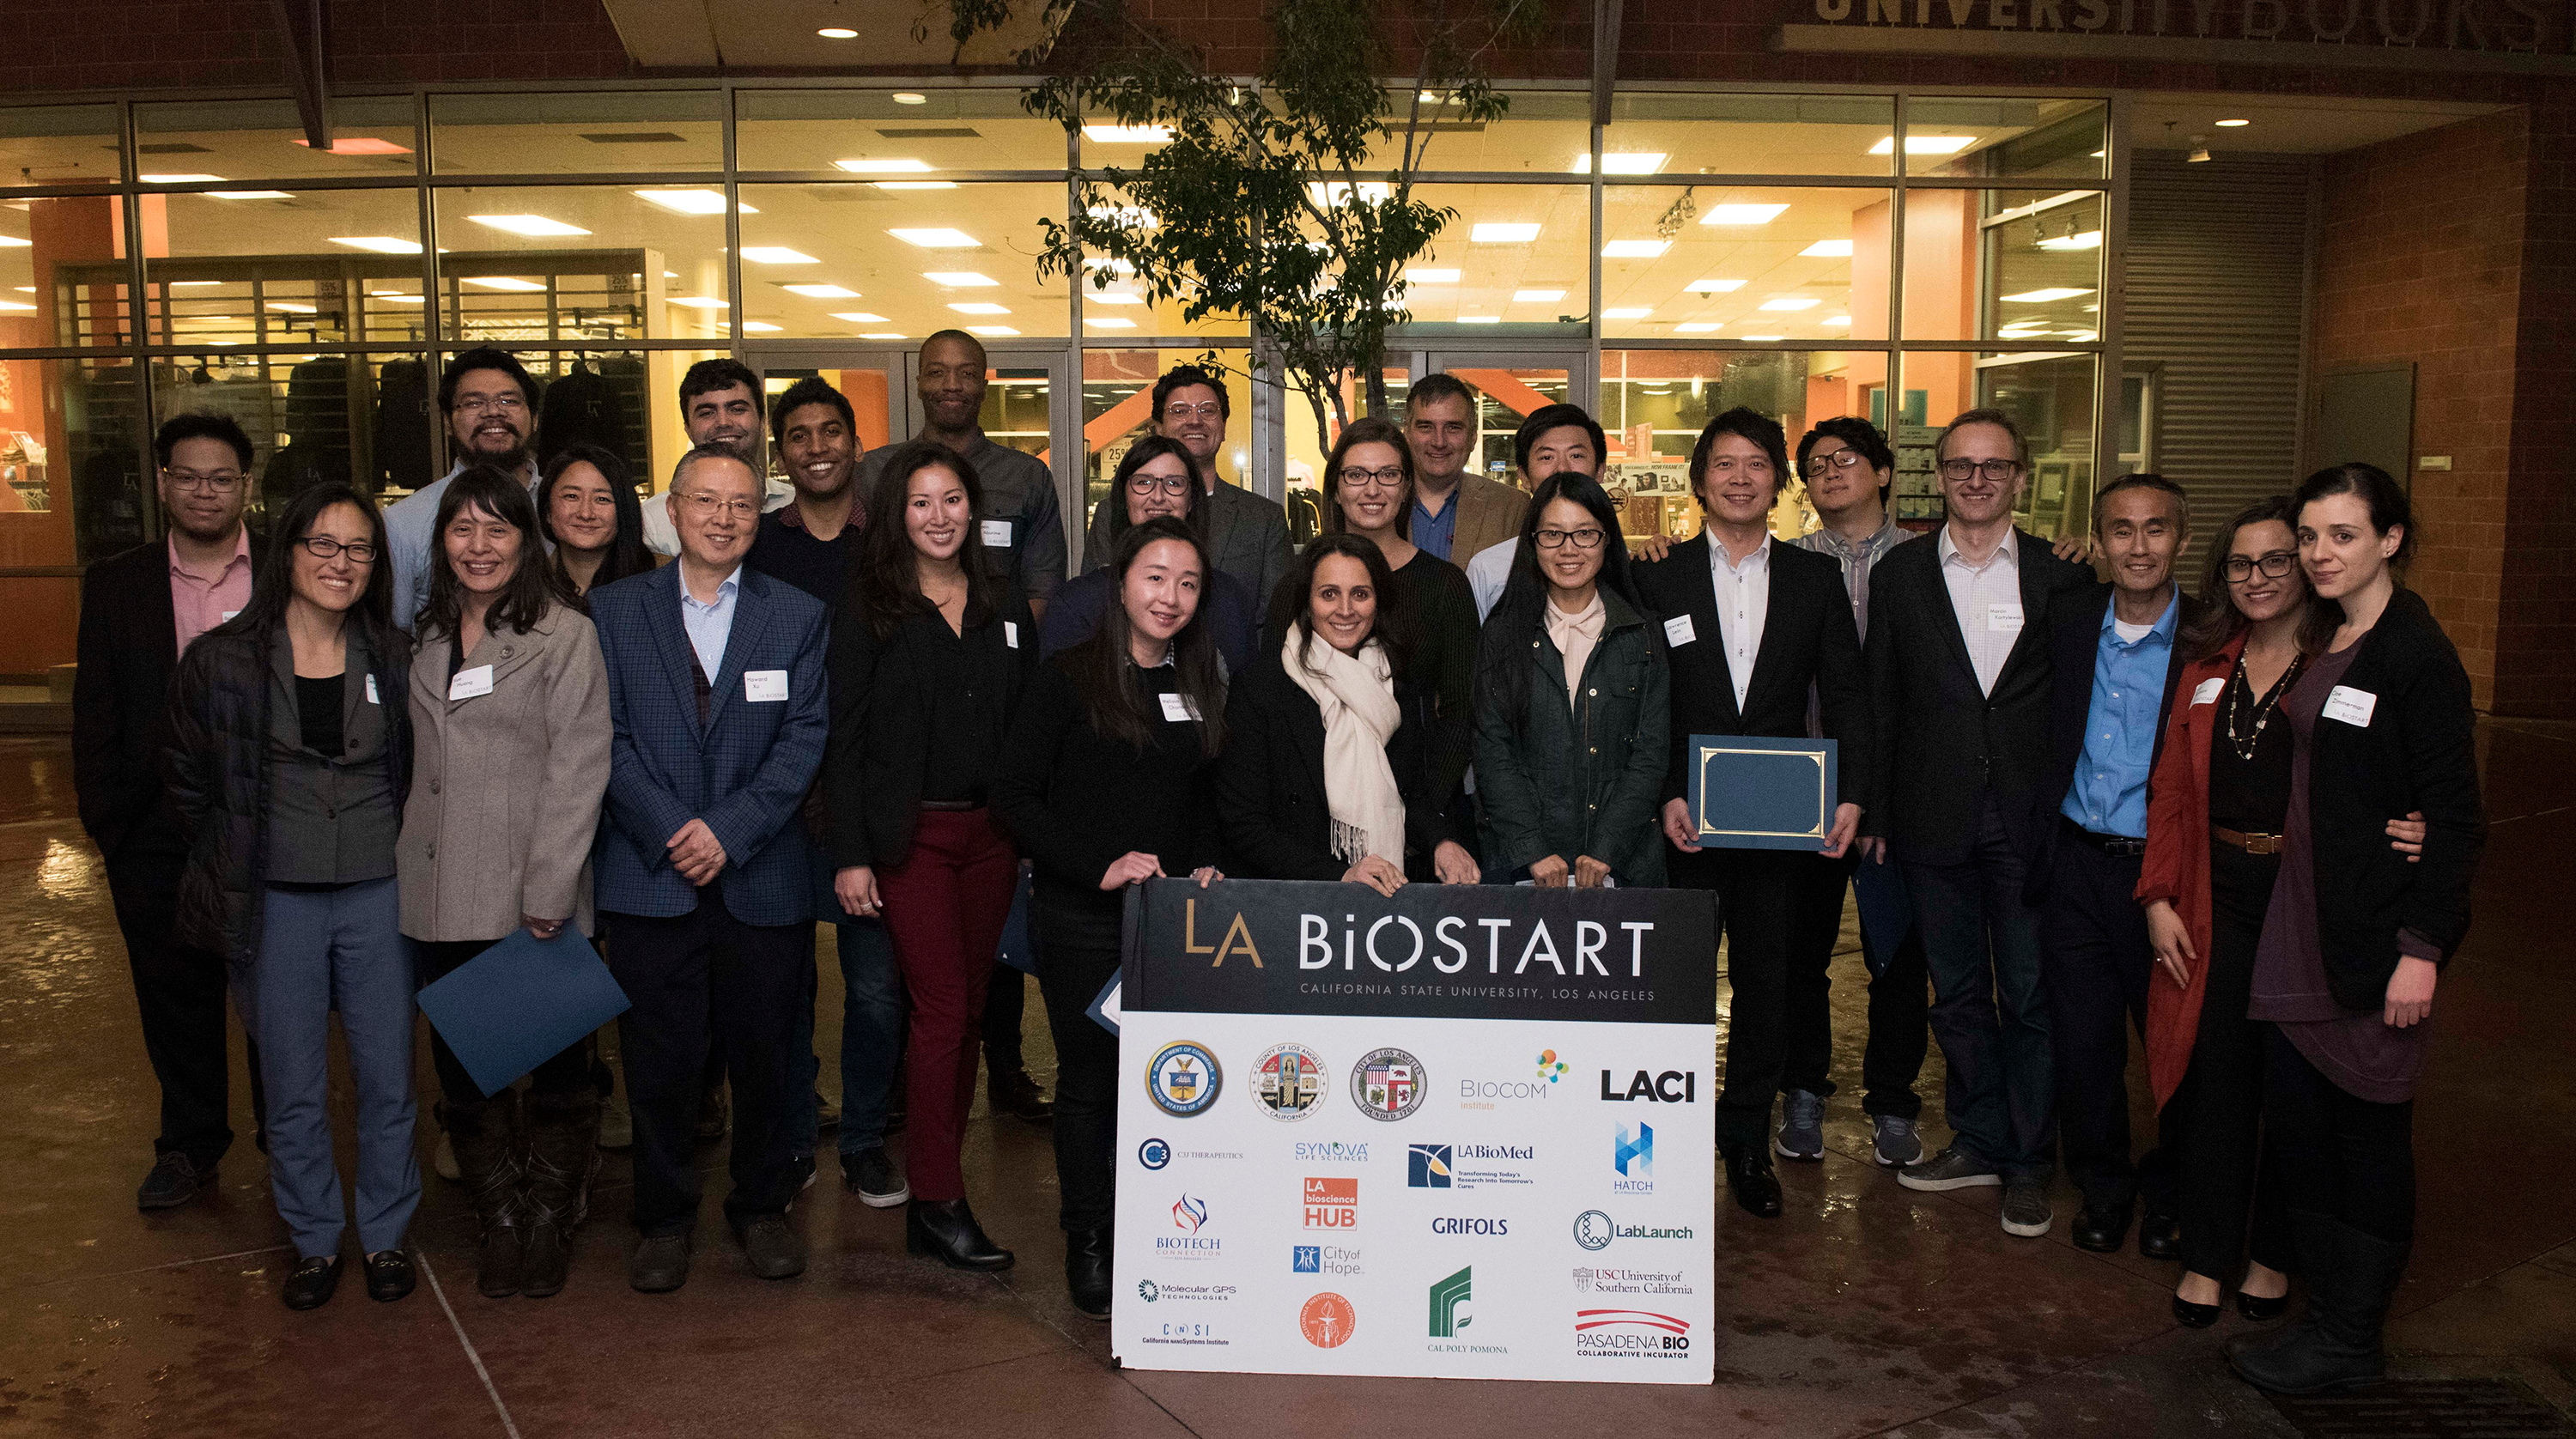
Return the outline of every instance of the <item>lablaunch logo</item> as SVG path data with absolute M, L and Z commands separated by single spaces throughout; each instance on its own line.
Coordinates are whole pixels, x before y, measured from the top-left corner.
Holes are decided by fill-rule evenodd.
M 1508 1236 L 1508 1219 L 1476 1216 L 1436 1216 L 1429 1221 L 1431 1233 L 1445 1235 Z
M 1301 1162 L 1347 1163 L 1366 1163 L 1369 1157 L 1369 1146 L 1366 1142 L 1352 1143 L 1337 1141 L 1311 1142 L 1301 1141 L 1294 1144 L 1295 1158 Z
M 1324 1274 L 1353 1278 L 1362 1274 L 1362 1249 L 1336 1245 L 1292 1245 L 1292 1272 Z
M 1160 1138 L 1149 1138 L 1141 1144 L 1138 1151 L 1139 1162 L 1148 1170 L 1159 1170 L 1171 1163 L 1172 1153 L 1170 1145 Z
M 1670 1070 L 1651 1075 L 1645 1069 L 1638 1069 L 1623 1090 L 1614 1091 L 1612 1070 L 1603 1069 L 1600 1081 L 1600 1099 L 1607 1101 L 1636 1101 L 1678 1103 L 1696 1103 L 1695 1071 Z
M 1264 1110 L 1277 1120 L 1300 1121 L 1321 1106 L 1328 1092 L 1326 1069 L 1320 1058 L 1308 1047 L 1288 1042 L 1263 1051 L 1252 1070 L 1253 1091 Z
M 1303 1228 L 1348 1230 L 1357 1227 L 1358 1183 L 1356 1178 L 1309 1176 L 1302 1181 Z
M 1526 1171 L 1513 1165 L 1535 1160 L 1535 1145 L 1443 1144 L 1417 1144 L 1408 1146 L 1408 1187 L 1470 1190 L 1498 1186 L 1526 1186 L 1534 1182 Z
M 1173 1116 L 1184 1117 L 1201 1113 L 1214 1103 L 1222 1087 L 1222 1073 L 1212 1051 L 1196 1042 L 1180 1041 L 1169 1044 L 1158 1051 L 1149 1065 L 1146 1076 L 1147 1088 L 1156 1105 Z
M 1613 1161 L 1617 1177 L 1611 1181 L 1612 1193 L 1641 1195 L 1654 1193 L 1654 1132 L 1651 1125 L 1640 1122 L 1632 1138 L 1629 1126 L 1622 1122 L 1615 1127 Z
M 1689 1240 L 1696 1232 L 1688 1225 L 1668 1227 L 1618 1224 L 1601 1210 L 1588 1210 L 1577 1216 L 1573 1225 L 1573 1235 L 1578 1245 L 1589 1252 L 1603 1249 L 1615 1239 L 1648 1240 Z
M 1429 1337 L 1450 1338 L 1473 1323 L 1468 1307 L 1472 1298 L 1472 1266 L 1468 1266 L 1445 1278 L 1434 1282 L 1429 1288 Z
M 1577 1358 L 1687 1359 L 1690 1346 L 1688 1321 L 1668 1314 L 1644 1310 L 1603 1308 L 1575 1310 L 1574 1337 Z

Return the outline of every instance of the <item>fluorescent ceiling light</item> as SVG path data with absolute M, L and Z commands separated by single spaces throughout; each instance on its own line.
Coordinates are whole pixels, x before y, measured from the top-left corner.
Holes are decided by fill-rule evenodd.
M 2052 251 L 2075 251 L 2099 249 L 2103 241 L 2102 231 L 2096 229 L 2062 236 L 2041 239 L 2037 243 L 2037 248 Z
M 943 180 L 916 180 L 912 181 L 879 181 L 871 182 L 874 188 L 889 191 L 941 190 L 957 188 L 957 183 Z
M 1634 258 L 1657 258 L 1669 248 L 1670 241 L 1660 240 L 1616 240 L 1605 243 L 1601 251 L 1602 257 L 1615 259 Z
M 1475 243 L 1527 243 L 1535 240 L 1542 229 L 1540 224 L 1532 222 L 1487 222 L 1474 225 L 1470 236 Z
M 742 328 L 749 333 L 766 333 L 777 332 L 782 328 L 774 323 L 755 321 L 746 321 Z
M 1515 292 L 1513 296 L 1514 303 L 1542 303 L 1562 300 L 1566 292 L 1562 289 L 1522 289 Z
M 905 105 L 921 105 L 926 103 L 926 95 L 914 92 L 893 92 L 890 97 L 894 103 Z M 903 338 L 899 334 L 881 338 Z
M 948 288 L 974 288 L 998 286 L 1000 282 L 976 272 L 923 272 L 923 277 L 940 286 Z
M 1651 307 L 1618 307 L 1604 310 L 1604 318 L 1615 320 L 1632 320 L 1645 318 L 1652 313 Z
M 859 337 L 872 340 L 899 340 L 907 337 L 901 332 L 870 332 L 864 333 Z
M 1822 303 L 1818 298 L 1803 296 L 1780 296 L 1764 302 L 1758 308 L 1764 311 L 1801 311 L 1813 308 Z
M 742 258 L 751 262 L 764 264 L 795 265 L 820 263 L 816 258 L 791 248 L 775 246 L 747 246 L 740 251 Z
M 927 173 L 935 168 L 918 158 L 853 158 L 833 161 L 835 167 L 850 173 L 864 174 Z
M 1009 337 L 1018 335 L 1020 332 L 1008 326 L 990 325 L 968 326 L 969 332 L 980 336 L 995 337 Z
M 1455 284 L 1460 281 L 1461 270 L 1453 268 L 1422 268 L 1408 267 L 1403 272 L 1404 281 L 1410 285 Z
M 1096 270 L 1107 269 L 1118 275 L 1130 275 L 1134 273 L 1134 265 L 1130 261 L 1097 255 L 1089 255 L 1083 259 L 1084 268 Z
M 210 280 L 189 280 L 187 281 L 169 281 L 165 283 L 168 288 L 193 287 L 211 287 L 220 285 L 225 282 Z
M 887 317 L 869 312 L 856 311 L 852 312 L 831 312 L 829 317 L 834 319 L 852 323 L 885 323 Z
M 1159 144 L 1168 142 L 1173 136 L 1169 127 L 1158 125 L 1087 124 L 1082 127 L 1083 136 L 1094 143 L 1109 144 Z
M 467 216 L 472 222 L 519 236 L 531 238 L 584 236 L 593 233 L 588 230 L 533 213 Z
M 687 297 L 669 297 L 666 303 L 682 307 L 703 310 L 712 310 L 730 307 L 727 301 L 705 297 L 689 296 Z
M 200 173 L 167 173 L 163 174 L 142 174 L 137 177 L 141 182 L 151 184 L 186 184 L 219 182 L 227 178 L 219 175 Z
M 1392 194 L 1391 184 L 1384 182 L 1358 182 L 1355 187 L 1350 181 L 1311 182 L 1308 187 L 1309 196 L 1317 205 L 1327 208 L 1339 207 L 1348 203 L 1354 190 L 1363 202 L 1373 204 L 1385 202 Z
M 725 201 L 721 191 L 708 188 L 688 188 L 684 189 L 640 189 L 632 192 L 636 197 L 666 210 L 684 215 L 709 216 L 723 214 Z M 759 214 L 757 209 L 747 204 L 738 204 L 738 213 Z
M 1775 335 L 1747 335 L 1740 338 L 1752 342 L 1777 342 L 1786 337 Z
M 1011 313 L 1007 307 L 995 303 L 985 302 L 950 302 L 947 307 L 959 313 L 974 315 L 1001 315 Z
M 1668 157 L 1668 152 L 1605 152 L 1602 163 L 1602 173 L 1606 175 L 1647 175 L 1659 173 Z M 1589 152 L 1576 156 L 1571 168 L 1578 173 L 1590 173 L 1592 158 Z
M 317 307 L 310 304 L 280 300 L 270 300 L 265 303 L 266 309 L 294 314 L 317 314 Z
M 1817 323 L 1825 327 L 1848 327 L 1852 321 L 1848 315 L 1837 315 L 1824 318 Z
M 1945 155 L 1954 154 L 1975 143 L 1976 136 L 1909 135 L 1906 140 L 1906 152 L 1910 155 L 1922 154 Z M 1894 142 L 1892 136 L 1882 138 L 1867 152 L 1874 155 L 1888 155 L 1893 153 Z
M 1742 288 L 1746 282 L 1741 279 L 1721 279 L 1711 278 L 1693 282 L 1685 287 L 1687 293 L 1705 294 L 1727 293 Z
M 1711 333 L 1721 328 L 1720 324 L 1713 322 L 1688 322 L 1674 326 L 1678 333 L 1698 334 Z
M 2089 288 L 2063 287 L 2049 287 L 2000 297 L 2004 303 L 2046 303 L 2088 295 L 2095 292 Z
M 1153 228 L 1159 225 L 1159 219 L 1149 208 L 1136 205 L 1095 205 L 1088 207 L 1088 217 L 1095 221 L 1112 222 L 1135 228 Z
M 887 232 L 893 236 L 917 247 L 958 249 L 979 247 L 979 242 L 972 237 L 953 228 L 936 227 L 932 228 L 894 228 Z
M 2222 128 L 2235 128 L 2248 126 L 2253 122 L 2243 118 L 2228 118 L 2214 121 L 2214 126 Z
M 2011 339 L 2022 339 L 2047 333 L 2046 325 L 2037 323 L 2026 323 L 2001 327 L 1996 331 L 1998 338 Z
M 0 312 L 31 312 L 38 308 L 35 304 L 11 300 L 0 300 Z
M 547 288 L 543 283 L 514 277 L 465 277 L 461 283 L 478 286 L 494 290 L 519 293 L 540 292 Z
M 1464 324 L 1500 324 L 1500 316 L 1459 316 L 1455 323 Z
M 32 241 L 14 236 L 0 235 L 0 248 L 25 248 L 32 247 Z
M 383 293 L 371 293 L 371 297 L 392 304 L 423 304 L 423 297 L 415 294 Z
M 806 298 L 823 299 L 844 299 L 861 297 L 858 292 L 836 284 L 820 283 L 799 283 L 780 286 L 786 291 Z
M 858 34 L 856 30 L 843 27 L 825 27 L 817 30 L 818 37 L 833 40 L 848 40 L 857 38 Z
M 240 201 L 245 200 L 282 200 L 295 198 L 291 193 L 277 190 L 249 190 L 245 191 L 214 191 L 206 192 L 209 198 Z
M 1123 291 L 1085 291 L 1084 296 L 1086 303 L 1114 306 L 1132 306 L 1145 304 L 1144 299 L 1140 295 Z
M 1850 258 L 1854 252 L 1853 240 L 1847 238 L 1820 240 L 1803 249 L 1800 254 L 1807 257 L 1824 258 Z
M 1096 328 L 1123 329 L 1136 329 L 1136 320 L 1121 316 L 1104 316 L 1100 317 L 1086 316 L 1085 325 Z
M 1769 223 L 1789 208 L 1787 204 L 1768 204 L 1739 203 L 1712 205 L 1699 223 L 1706 226 L 1756 226 Z

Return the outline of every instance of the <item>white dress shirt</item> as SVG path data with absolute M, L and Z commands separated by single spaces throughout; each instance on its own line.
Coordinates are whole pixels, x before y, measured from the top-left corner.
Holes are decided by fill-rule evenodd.
M 1950 527 L 1945 524 L 1937 534 L 1938 558 L 1955 616 L 1982 693 L 1989 695 L 2025 623 L 2018 574 L 2018 531 L 2008 531 L 1983 566 L 1971 565 L 1954 542 Z
M 689 592 L 684 576 L 679 588 L 684 628 L 700 666 L 711 686 L 720 677 L 738 593 L 741 569 L 739 564 L 719 585 L 716 599 L 711 603 L 701 603 Z
M 1507 587 L 1512 567 L 1517 557 L 1520 541 L 1516 537 L 1479 550 L 1464 567 L 1481 621 L 1489 616 Z
M 1707 533 L 1715 608 L 1739 713 L 1742 711 L 1767 620 L 1768 560 L 1773 539 L 1766 533 L 1760 544 L 1738 564 L 1719 535 L 1713 529 Z

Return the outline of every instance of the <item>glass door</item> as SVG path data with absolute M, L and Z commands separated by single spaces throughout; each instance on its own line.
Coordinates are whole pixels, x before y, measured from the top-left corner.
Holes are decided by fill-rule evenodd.
M 1519 484 L 1513 465 L 1513 438 L 1524 418 L 1547 404 L 1572 403 L 1593 411 L 1597 392 L 1597 356 L 1588 349 L 1478 350 L 1431 348 L 1413 352 L 1412 376 L 1446 371 L 1467 384 L 1479 395 L 1480 471 L 1500 483 Z M 1605 464 L 1621 459 L 1619 437 L 1613 434 Z

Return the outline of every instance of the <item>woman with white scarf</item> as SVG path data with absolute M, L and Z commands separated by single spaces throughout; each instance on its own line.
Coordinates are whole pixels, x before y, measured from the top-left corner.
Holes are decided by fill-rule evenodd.
M 1280 590 L 1291 615 L 1272 629 L 1282 635 L 1280 645 L 1230 688 L 1226 716 L 1227 743 L 1217 771 L 1216 800 L 1235 877 L 1361 882 L 1389 896 L 1411 878 L 1475 884 L 1479 867 L 1425 792 L 1423 739 L 1405 717 L 1416 712 L 1391 576 L 1381 551 L 1366 540 L 1343 534 L 1321 537 L 1300 556 Z

